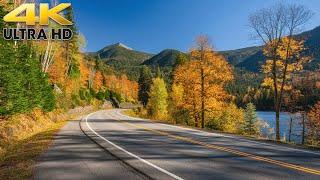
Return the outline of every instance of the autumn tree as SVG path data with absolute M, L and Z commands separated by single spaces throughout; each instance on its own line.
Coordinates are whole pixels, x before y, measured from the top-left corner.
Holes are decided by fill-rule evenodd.
M 271 83 L 274 91 L 274 106 L 276 114 L 276 140 L 280 141 L 280 122 L 279 118 L 283 100 L 284 92 L 288 86 L 288 78 L 293 71 L 298 69 L 295 68 L 293 63 L 302 58 L 298 58 L 302 49 L 303 49 L 302 44 L 298 41 L 294 40 L 293 35 L 298 32 L 305 23 L 311 18 L 312 14 L 310 11 L 303 6 L 299 5 L 289 5 L 279 4 L 270 8 L 266 8 L 256 12 L 249 17 L 249 21 L 251 26 L 257 35 L 263 42 L 265 46 L 264 50 L 264 54 L 268 59 L 264 67 L 264 72 L 268 75 L 266 80 Z
M 150 68 L 146 67 L 148 66 L 143 66 L 140 72 L 140 76 L 138 81 L 139 87 L 138 96 L 138 100 L 144 105 L 142 106 L 146 106 L 148 102 L 149 97 L 149 93 L 150 87 L 152 83 L 152 76 Z
M 320 145 L 320 100 L 310 111 L 308 114 L 308 119 L 307 123 L 308 129 L 308 140 L 311 145 Z
M 93 88 L 96 90 L 100 90 L 103 86 L 104 82 L 104 78 L 103 74 L 99 71 L 97 72 L 96 73 L 93 80 Z
M 195 126 L 198 126 L 198 121 L 201 120 L 201 127 L 204 128 L 206 118 L 206 114 L 216 110 L 223 106 L 225 100 L 229 97 L 224 89 L 225 84 L 230 81 L 233 77 L 231 69 L 224 57 L 213 51 L 213 50 L 209 42 L 208 38 L 204 36 L 199 36 L 196 41 L 196 48 L 192 49 L 190 53 L 190 60 L 184 64 L 177 67 L 174 74 L 174 83 L 183 87 L 184 93 L 184 102 L 183 104 L 184 108 L 188 109 L 190 113 L 193 117 L 195 121 Z
M 182 112 L 183 114 L 183 98 L 184 90 L 182 86 L 175 83 L 173 83 L 171 87 L 170 100 L 169 102 L 170 116 L 172 119 L 174 124 L 179 123 L 177 122 L 181 121 L 180 117 L 179 117 Z M 183 121 L 188 122 L 188 118 L 183 118 Z
M 65 57 L 67 64 L 66 72 L 65 73 L 66 77 L 68 77 L 75 78 L 80 76 L 79 62 L 77 58 L 77 54 L 78 54 L 80 49 L 79 44 L 79 34 L 75 25 L 76 24 L 74 24 L 69 27 L 72 31 L 73 32 L 73 36 L 70 41 L 65 41 L 64 45 L 65 51 Z M 72 7 L 69 7 L 66 11 L 66 18 L 73 22 L 74 22 L 74 18 L 73 11 Z
M 149 94 L 149 98 L 150 97 L 148 101 L 147 108 L 148 112 L 152 118 L 161 119 L 166 119 L 168 113 L 167 109 L 168 105 L 167 99 L 168 101 L 168 95 L 165 82 L 162 78 L 161 78 L 158 77 L 153 79 Z

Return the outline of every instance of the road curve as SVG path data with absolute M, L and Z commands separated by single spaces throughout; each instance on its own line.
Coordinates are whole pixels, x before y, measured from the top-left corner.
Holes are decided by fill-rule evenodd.
M 38 180 L 95 180 L 110 179 L 114 180 L 121 179 L 149 179 L 143 175 L 124 163 L 96 144 L 82 132 L 79 126 L 79 121 L 71 121 L 58 132 L 54 138 L 54 142 L 47 152 L 46 152 L 39 157 L 33 173 L 33 179 Z
M 51 149 L 41 157 L 35 169 L 35 179 L 167 179 L 264 179 L 320 179 L 320 152 L 297 149 L 283 146 L 249 140 L 241 137 L 212 133 L 154 122 L 138 118 L 134 118 L 123 115 L 119 109 L 94 112 L 88 115 L 80 123 L 81 131 L 77 122 L 72 122 L 62 129 L 58 134 Z

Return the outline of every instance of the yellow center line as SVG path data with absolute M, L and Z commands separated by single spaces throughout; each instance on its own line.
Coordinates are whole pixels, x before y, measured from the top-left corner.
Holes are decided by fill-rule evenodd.
M 152 132 L 178 140 L 179 140 L 203 146 L 210 149 L 223 151 L 227 152 L 241 156 L 250 158 L 256 160 L 266 162 L 288 168 L 300 171 L 307 173 L 318 175 L 320 175 L 320 170 L 305 167 L 276 160 L 255 155 L 224 147 L 215 145 L 209 144 L 195 140 L 191 138 L 179 136 L 177 135 L 173 135 L 169 133 L 149 128 L 139 125 L 137 125 L 122 121 L 118 119 L 117 120 L 127 125 Z

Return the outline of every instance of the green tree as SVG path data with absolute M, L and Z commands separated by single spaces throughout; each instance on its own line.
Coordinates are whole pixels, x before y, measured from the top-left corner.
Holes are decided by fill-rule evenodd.
M 188 57 L 184 54 L 181 53 L 177 55 L 176 60 L 174 64 L 174 69 L 180 65 L 183 65 L 188 62 Z
M 243 130 L 245 134 L 251 135 L 255 135 L 259 133 L 259 129 L 257 125 L 257 117 L 255 105 L 253 103 L 249 103 L 246 105 L 245 112 L 245 120 Z
M 54 109 L 55 105 L 55 98 L 53 93 L 53 89 L 49 83 L 47 76 L 40 69 L 40 63 L 36 54 L 32 48 L 31 44 L 19 43 L 15 46 L 13 42 L 5 42 L 1 41 L 0 46 L 2 46 L 0 53 L 0 115 L 11 115 L 11 114 L 28 112 L 37 107 L 45 111 L 50 111 Z
M 163 79 L 159 78 L 155 78 L 156 79 L 153 79 L 152 87 L 151 85 L 149 96 L 150 96 L 149 101 L 147 107 L 149 115 L 154 118 L 159 119 L 165 119 L 168 113 L 167 109 L 168 105 L 167 98 L 168 100 L 168 93 L 166 87 L 165 81 Z
M 145 108 L 148 102 L 149 97 L 149 93 L 150 87 L 152 83 L 152 76 L 150 68 L 146 67 L 148 66 L 143 66 L 141 70 L 140 75 L 138 82 L 139 86 L 138 95 L 138 100 L 142 103 Z
M 164 77 L 163 73 L 160 68 L 161 67 L 157 66 L 156 77 L 163 78 Z

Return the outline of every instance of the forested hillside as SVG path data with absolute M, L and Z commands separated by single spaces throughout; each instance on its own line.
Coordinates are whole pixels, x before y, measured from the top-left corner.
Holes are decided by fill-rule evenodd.
M 136 51 L 120 43 L 115 44 L 111 45 L 105 47 L 97 52 L 92 53 L 88 53 L 88 55 L 93 57 L 104 62 L 108 65 L 115 69 L 118 74 L 122 74 L 123 73 L 127 74 L 129 78 L 133 80 L 137 80 L 138 78 L 138 73 L 137 73 L 140 69 L 139 65 L 141 65 L 144 61 L 152 56 L 152 55 L 147 53 Z
M 246 48 L 237 50 L 225 51 L 221 53 L 225 55 L 229 62 L 239 68 L 242 68 L 246 70 L 254 72 L 258 72 L 261 70 L 261 66 L 265 61 L 265 57 L 263 54 L 262 47 L 248 47 L 250 48 Z M 304 66 L 307 68 L 305 69 L 310 70 L 314 70 L 318 68 L 319 67 L 320 59 L 319 49 L 320 35 L 320 25 L 312 30 L 301 33 L 302 34 L 295 35 L 295 38 L 305 41 L 304 42 L 306 50 L 304 52 L 305 54 L 310 56 L 312 57 L 312 61 Z

